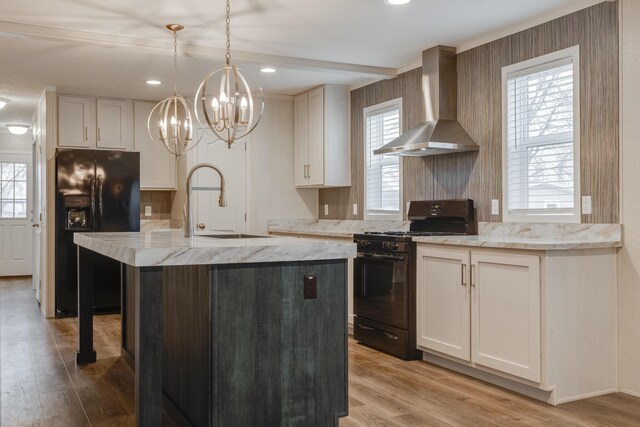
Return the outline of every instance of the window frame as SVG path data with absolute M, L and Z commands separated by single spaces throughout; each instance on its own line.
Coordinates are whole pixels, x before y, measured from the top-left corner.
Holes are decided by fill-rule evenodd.
M 22 164 L 26 164 L 26 180 L 24 181 L 26 185 L 25 211 L 25 217 L 16 217 L 15 214 L 15 205 L 13 214 L 14 216 L 10 217 L 3 217 L 0 212 L 0 222 L 11 221 L 27 221 L 30 219 L 31 201 L 31 190 L 30 186 L 31 180 L 31 162 L 26 157 L 22 158 L 21 153 L 13 152 L 0 151 L 0 163 Z M 15 192 L 13 199 L 2 199 L 0 196 L 0 200 L 11 200 L 15 203 L 16 200 L 22 201 L 24 199 L 15 199 Z M 13 179 L 12 182 L 24 182 L 21 180 L 17 180 Z
M 581 223 L 580 141 L 580 55 L 579 44 L 571 47 L 540 56 L 524 61 L 506 66 L 502 68 L 502 195 L 502 222 L 508 222 L 574 223 Z M 562 61 L 573 64 L 573 156 L 574 206 L 572 210 L 562 209 L 551 212 L 547 209 L 528 209 L 526 213 L 519 211 L 511 213 L 509 209 L 509 195 L 508 186 L 509 182 L 508 155 L 509 146 L 508 135 L 508 84 L 509 76 L 513 74 L 531 74 L 549 67 L 550 63 L 557 63 L 559 67 Z
M 379 213 L 368 210 L 367 203 L 367 167 L 366 163 L 367 155 L 367 116 L 377 111 L 386 110 L 395 107 L 399 109 L 399 135 L 403 134 L 403 107 L 402 102 L 403 98 L 399 97 L 394 99 L 363 108 L 363 163 L 364 183 L 363 200 L 364 198 L 363 214 L 364 220 L 402 220 L 404 215 L 403 202 L 403 166 L 402 157 L 398 155 L 399 171 L 399 204 L 398 211 L 393 213 Z

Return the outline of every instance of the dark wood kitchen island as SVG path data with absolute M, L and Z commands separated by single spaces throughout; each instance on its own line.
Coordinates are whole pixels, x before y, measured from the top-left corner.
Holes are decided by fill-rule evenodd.
M 95 361 L 92 326 L 93 280 L 81 262 L 90 250 L 122 262 L 126 285 L 123 294 L 123 356 L 134 362 L 136 426 L 160 426 L 162 406 L 178 424 L 197 426 L 307 425 L 312 426 L 338 425 L 338 418 L 347 415 L 347 259 L 355 256 L 355 244 L 290 238 L 248 238 L 230 239 L 201 236 L 186 238 L 178 230 L 141 233 L 79 233 L 75 235 L 79 260 L 79 336 L 78 365 Z

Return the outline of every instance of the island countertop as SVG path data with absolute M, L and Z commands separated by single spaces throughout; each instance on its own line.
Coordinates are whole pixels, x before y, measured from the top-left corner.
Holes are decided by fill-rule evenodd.
M 135 267 L 252 263 L 323 260 L 352 258 L 356 256 L 356 245 L 352 243 L 281 237 L 266 237 L 230 239 L 206 237 L 207 234 L 226 234 L 222 232 L 209 232 L 186 239 L 181 229 L 162 231 L 140 232 L 96 233 L 74 233 L 74 241 L 77 245 Z

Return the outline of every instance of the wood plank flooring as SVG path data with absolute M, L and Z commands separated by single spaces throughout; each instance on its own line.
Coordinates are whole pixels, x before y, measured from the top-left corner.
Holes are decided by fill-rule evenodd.
M 84 367 L 77 367 L 74 362 L 77 331 L 76 319 L 44 319 L 35 300 L 30 278 L 0 279 L 0 426 L 133 426 L 134 398 L 133 373 L 119 356 L 120 330 L 119 315 L 95 316 L 95 346 L 98 353 L 98 363 Z M 405 362 L 362 346 L 349 340 L 350 416 L 341 420 L 341 427 L 374 426 L 640 426 L 640 399 L 622 394 L 613 394 L 553 407 L 471 378 L 419 361 Z M 172 424 L 165 417 L 165 425 Z

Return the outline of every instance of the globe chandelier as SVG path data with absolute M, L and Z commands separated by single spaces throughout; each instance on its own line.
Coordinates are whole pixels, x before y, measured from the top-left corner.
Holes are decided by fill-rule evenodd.
M 179 24 L 167 24 L 165 27 L 173 33 L 174 63 L 174 87 L 173 94 L 157 104 L 150 113 L 147 124 L 148 133 L 154 141 L 160 141 L 162 146 L 176 157 L 180 157 L 188 151 L 196 146 L 199 140 L 193 140 L 193 122 L 190 110 L 190 103 L 183 97 L 177 93 L 178 68 L 177 65 L 177 32 L 185 28 Z
M 226 142 L 229 148 L 237 140 L 241 139 L 254 130 L 261 118 L 264 108 L 264 102 L 262 89 L 250 76 L 231 63 L 230 30 L 230 1 L 226 0 L 226 59 L 225 64 L 212 70 L 201 83 L 196 93 L 195 100 L 195 112 L 196 118 L 202 127 L 211 131 L 218 138 Z

